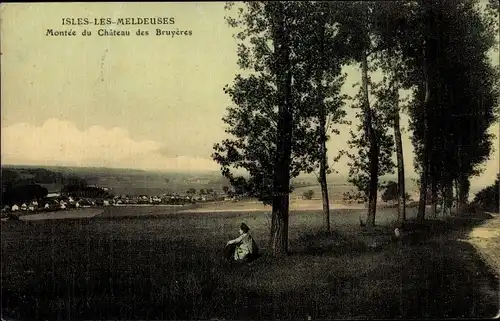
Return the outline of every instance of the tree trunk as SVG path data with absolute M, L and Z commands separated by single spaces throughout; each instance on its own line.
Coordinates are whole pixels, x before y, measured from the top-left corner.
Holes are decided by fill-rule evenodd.
M 330 233 L 330 224 L 329 201 L 327 181 L 327 177 L 328 163 L 326 141 L 327 141 L 326 128 L 326 108 L 324 100 L 324 89 L 322 83 L 324 71 L 322 70 L 323 63 L 318 65 L 316 72 L 316 80 L 318 91 L 318 107 L 319 129 L 320 151 L 320 168 L 319 179 L 321 188 L 323 207 L 323 215 L 324 229 L 326 233 Z M 323 21 L 319 24 L 321 29 L 320 31 L 320 60 L 324 63 L 324 46 L 325 26 Z
M 428 50 L 427 47 L 424 51 L 424 65 L 423 63 L 424 76 L 425 96 L 423 106 L 423 150 L 420 183 L 420 193 L 418 209 L 417 216 L 417 221 L 423 221 L 425 218 L 426 201 L 427 193 L 429 166 L 429 158 L 428 119 L 428 111 L 430 99 L 430 88 L 429 65 Z M 427 41 L 426 46 L 429 45 Z
M 368 201 L 368 209 L 366 227 L 371 228 L 375 226 L 375 220 L 377 200 L 378 174 L 378 169 L 379 161 L 378 156 L 379 152 L 376 134 L 373 127 L 372 120 L 372 112 L 369 101 L 368 74 L 368 63 L 366 50 L 364 49 L 361 63 L 362 75 L 363 97 L 364 102 L 363 103 L 364 125 L 366 134 L 369 141 L 369 162 L 370 164 L 369 169 L 370 177 Z
M 468 202 L 469 186 L 469 182 L 468 178 L 464 175 L 461 175 L 458 182 L 459 190 L 458 196 L 458 200 L 460 208 L 463 211 L 465 209 Z
M 288 233 L 289 211 L 289 199 L 288 194 L 278 196 L 274 196 L 273 203 L 273 214 L 272 214 L 275 218 L 272 222 L 272 230 L 271 247 L 273 251 L 273 256 L 279 256 L 286 255 L 288 251 Z
M 394 132 L 396 151 L 397 160 L 398 182 L 398 223 L 401 224 L 406 220 L 406 198 L 405 183 L 404 162 L 402 141 L 401 134 L 400 126 L 399 103 L 399 95 L 398 90 L 399 89 L 395 88 L 395 97 L 394 104 L 395 102 L 394 119 L 393 128 Z
M 329 203 L 329 199 L 327 181 L 326 173 L 327 167 L 327 159 L 326 140 L 322 139 L 321 144 L 321 150 L 320 177 L 320 182 L 322 195 L 323 209 L 323 219 L 325 232 L 328 233 L 330 232 L 330 222 Z
M 276 49 L 277 65 L 276 74 L 278 97 L 278 117 L 276 161 L 275 160 L 273 190 L 274 188 L 272 216 L 272 229 L 271 242 L 274 256 L 286 255 L 288 251 L 288 227 L 289 205 L 291 152 L 292 140 L 293 118 L 291 99 L 291 85 L 292 79 L 290 61 L 290 51 L 285 24 L 286 15 L 284 13 L 284 3 L 273 3 L 277 6 L 276 15 L 276 27 L 274 35 L 274 41 Z
M 456 182 L 456 194 L 457 214 L 460 214 L 462 211 L 462 205 L 460 200 L 460 196 L 462 192 L 461 193 L 461 188 L 459 183 L 459 179 L 457 179 Z
M 432 179 L 431 186 L 432 204 L 432 214 L 434 218 L 436 218 L 437 212 L 437 204 L 438 200 L 437 193 L 437 184 L 436 179 Z
M 441 191 L 441 203 L 440 201 L 441 209 L 441 216 L 444 217 L 446 213 L 446 188 L 444 187 L 442 187 L 440 193 Z
M 452 180 L 448 180 L 447 182 L 446 180 L 445 191 L 445 201 L 444 199 L 445 205 L 445 213 L 451 214 L 453 202 L 453 182 Z

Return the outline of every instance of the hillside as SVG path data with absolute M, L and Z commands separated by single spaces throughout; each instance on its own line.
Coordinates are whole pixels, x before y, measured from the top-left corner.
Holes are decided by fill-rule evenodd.
M 136 195 L 145 194 L 149 195 L 167 193 L 184 192 L 190 188 L 200 189 L 201 188 L 207 189 L 211 188 L 220 192 L 224 186 L 229 184 L 218 172 L 198 173 L 157 172 L 149 171 L 122 169 L 96 168 L 59 167 L 37 166 L 2 166 L 2 178 L 17 175 L 20 179 L 33 181 L 46 187 L 51 191 L 58 191 L 64 184 L 64 180 L 72 176 L 77 176 L 86 180 L 88 184 L 110 188 L 114 194 L 131 194 Z

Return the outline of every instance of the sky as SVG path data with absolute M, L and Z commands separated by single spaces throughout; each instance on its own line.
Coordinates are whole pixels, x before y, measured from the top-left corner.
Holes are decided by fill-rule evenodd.
M 168 171 L 193 171 L 218 170 L 219 166 L 210 158 L 214 143 L 226 138 L 222 118 L 231 101 L 221 88 L 231 83 L 238 72 L 236 42 L 232 37 L 233 31 L 224 21 L 224 2 L 179 3 L 71 3 L 1 4 L 1 164 L 26 165 L 87 166 Z M 173 17 L 176 23 L 168 25 L 74 26 L 62 25 L 63 18 L 110 18 L 114 21 L 129 17 Z M 498 137 L 494 145 L 495 150 L 482 175 L 472 180 L 472 185 L 485 186 L 493 182 L 499 168 Z M 332 137 L 327 146 L 331 157 L 335 156 L 338 150 L 347 148 L 348 128 L 342 126 L 340 135 Z M 407 131 L 403 131 L 403 140 L 407 176 L 415 176 L 413 169 L 413 151 Z M 356 90 L 352 85 L 360 80 L 358 66 L 346 66 L 347 80 L 342 92 L 353 95 Z M 130 30 L 131 36 L 97 36 L 98 29 Z M 155 36 L 156 28 L 164 30 L 192 31 L 192 35 Z M 47 28 L 55 31 L 76 30 L 77 36 L 47 36 Z M 340 174 L 348 175 L 347 159 L 342 159 L 335 166 Z M 148 36 L 136 36 L 137 29 L 150 32 Z M 498 51 L 491 53 L 493 63 L 498 64 Z M 81 36 L 83 29 L 91 30 L 92 36 Z M 407 129 L 407 117 L 402 115 L 402 127 Z M 348 117 L 353 119 L 354 111 L 347 107 Z M 498 123 L 490 130 L 497 134 L 499 129 Z

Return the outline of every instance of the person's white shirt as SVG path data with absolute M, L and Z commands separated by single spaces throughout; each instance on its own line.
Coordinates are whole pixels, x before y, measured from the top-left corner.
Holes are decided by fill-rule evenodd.
M 253 240 L 249 233 L 242 233 L 239 237 L 235 239 L 228 242 L 227 244 L 237 244 L 237 246 L 234 252 L 234 259 L 237 260 L 244 260 L 248 255 L 252 254 L 253 250 Z

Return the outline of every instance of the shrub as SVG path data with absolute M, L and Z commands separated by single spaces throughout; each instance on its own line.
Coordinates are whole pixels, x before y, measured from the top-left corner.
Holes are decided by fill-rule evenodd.
M 309 190 L 303 193 L 303 199 L 310 200 L 312 199 L 314 195 L 314 191 L 313 190 Z

